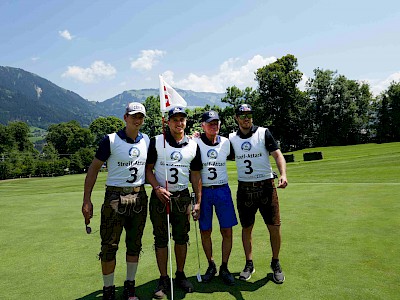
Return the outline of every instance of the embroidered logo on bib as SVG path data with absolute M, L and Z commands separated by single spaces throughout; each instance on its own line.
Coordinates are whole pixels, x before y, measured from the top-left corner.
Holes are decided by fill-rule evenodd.
M 210 149 L 207 153 L 207 157 L 211 159 L 217 159 L 218 155 L 217 151 L 214 149 Z
M 244 151 L 250 151 L 252 147 L 251 143 L 246 141 L 247 142 L 245 142 L 241 145 L 241 149 Z
M 170 158 L 173 160 L 178 162 L 182 160 L 182 154 L 180 152 L 176 151 L 175 151 L 171 153 Z
M 140 150 L 138 148 L 134 147 L 133 147 L 129 149 L 129 157 L 132 158 L 136 158 L 140 156 Z

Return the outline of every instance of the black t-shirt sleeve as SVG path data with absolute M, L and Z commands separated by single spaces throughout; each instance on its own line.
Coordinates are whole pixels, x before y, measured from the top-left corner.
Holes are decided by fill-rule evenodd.
M 235 154 L 234 149 L 232 145 L 232 143 L 230 143 L 230 152 L 228 156 L 227 157 L 228 160 L 235 160 Z
M 99 146 L 95 155 L 95 157 L 101 161 L 107 161 L 111 153 L 109 136 L 107 135 L 100 141 Z
M 146 164 L 155 164 L 157 160 L 156 140 L 153 136 L 150 140 L 150 142 L 148 150 Z
M 196 153 L 195 158 L 191 161 L 190 166 L 191 171 L 201 171 L 203 167 L 202 165 L 201 154 L 199 146 L 197 145 Z
M 265 134 L 265 144 L 266 148 L 270 153 L 279 149 L 278 145 L 274 139 L 270 131 L 266 127 Z

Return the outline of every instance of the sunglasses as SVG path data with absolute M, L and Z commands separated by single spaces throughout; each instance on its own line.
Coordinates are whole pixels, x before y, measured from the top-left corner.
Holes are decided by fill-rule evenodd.
M 241 120 L 243 120 L 247 118 L 248 119 L 252 119 L 252 114 L 242 114 L 238 116 Z

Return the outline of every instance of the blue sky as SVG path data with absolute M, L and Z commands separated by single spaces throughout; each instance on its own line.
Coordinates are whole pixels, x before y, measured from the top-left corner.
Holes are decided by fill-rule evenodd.
M 298 58 L 299 70 L 304 73 L 302 87 L 307 78 L 313 77 L 313 70 L 317 68 L 334 70 L 350 79 L 370 82 L 372 92 L 377 94 L 388 87 L 390 81 L 400 81 L 400 1 L 353 1 L 349 0 L 319 1 L 215 0 L 192 1 L 188 0 L 166 1 L 136 0 L 126 1 L 24 0 L 0 0 L 0 65 L 21 68 L 45 78 L 64 88 L 75 92 L 91 101 L 103 101 L 129 89 L 158 88 L 158 74 L 163 74 L 166 81 L 175 87 L 197 91 L 225 92 L 227 87 L 235 85 L 241 88 L 249 86 L 256 87 L 254 72 L 259 68 L 289 53 Z

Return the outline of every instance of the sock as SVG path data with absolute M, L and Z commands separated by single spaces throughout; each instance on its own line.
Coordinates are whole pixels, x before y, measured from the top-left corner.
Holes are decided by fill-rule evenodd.
M 227 270 L 228 268 L 227 267 L 227 263 L 226 262 L 222 262 L 220 269 Z
M 246 264 L 254 265 L 253 264 L 253 260 L 246 260 Z
M 271 262 L 272 263 L 270 264 L 275 266 L 279 261 L 279 259 L 276 259 L 272 258 Z
M 126 262 L 127 266 L 127 271 L 126 280 L 130 281 L 134 281 L 135 279 L 136 274 L 138 266 L 138 263 L 136 262 Z
M 215 268 L 215 262 L 212 260 L 209 261 L 209 266 L 214 266 Z
M 107 275 L 103 275 L 103 279 L 104 287 L 106 287 L 113 286 L 114 284 L 114 272 L 112 273 Z

